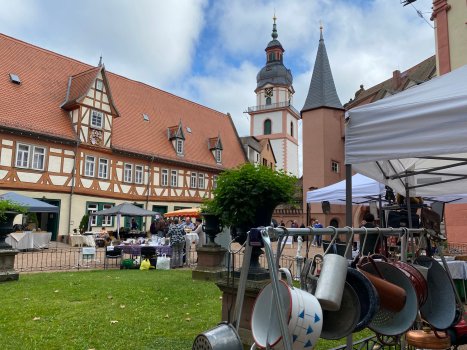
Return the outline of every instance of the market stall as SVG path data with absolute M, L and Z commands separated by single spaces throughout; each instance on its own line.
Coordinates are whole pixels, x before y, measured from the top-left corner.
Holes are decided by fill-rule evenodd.
M 200 208 L 183 208 L 185 209 L 181 209 L 165 213 L 164 216 L 165 217 L 193 217 L 195 218 L 200 217 Z
M 130 203 L 125 202 L 118 205 L 108 209 L 91 213 L 89 215 L 96 216 L 117 216 L 117 238 L 121 237 L 120 236 L 120 220 L 122 216 L 126 216 L 133 217 L 150 216 L 154 217 L 157 216 L 161 216 L 161 214 L 157 212 L 146 210 Z

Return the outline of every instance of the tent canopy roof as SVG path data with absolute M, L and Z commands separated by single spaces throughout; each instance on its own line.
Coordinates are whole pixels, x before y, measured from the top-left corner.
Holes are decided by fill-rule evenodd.
M 55 213 L 59 212 L 59 207 L 50 204 L 36 199 L 32 198 L 13 192 L 9 192 L 2 195 L 0 195 L 0 199 L 8 200 L 24 207 L 25 207 L 28 212 L 50 212 Z
M 397 193 L 405 193 L 408 188 L 410 196 L 431 196 L 441 194 L 467 193 L 467 144 L 466 140 L 467 128 L 467 65 L 453 71 L 395 95 L 376 102 L 349 110 L 346 115 L 345 164 L 351 164 L 354 170 L 392 187 Z
M 375 180 L 360 174 L 356 174 L 352 176 L 352 204 L 364 204 L 372 201 L 379 200 L 379 195 L 385 196 L 385 185 Z M 307 203 L 319 203 L 323 201 L 328 201 L 332 204 L 340 204 L 344 205 L 346 200 L 346 180 L 344 180 L 339 182 L 322 188 L 307 192 Z M 424 197 L 424 202 L 462 203 L 467 203 L 467 194 L 452 194 L 450 195 L 441 195 Z
M 125 202 L 123 203 L 108 209 L 92 213 L 92 215 L 99 216 L 114 216 L 119 214 L 125 216 L 150 216 L 161 215 L 160 213 L 146 210 L 130 203 Z
M 194 217 L 199 217 L 200 215 L 200 208 L 184 208 L 186 209 L 182 209 L 165 213 L 164 216 L 167 217 L 181 217 L 185 216 Z

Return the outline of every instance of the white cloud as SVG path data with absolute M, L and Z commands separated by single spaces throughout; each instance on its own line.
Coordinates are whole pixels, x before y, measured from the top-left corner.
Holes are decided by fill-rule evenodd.
M 0 32 L 91 64 L 96 65 L 102 53 L 107 70 L 172 92 L 223 112 L 230 112 L 241 136 L 249 134 L 248 115 L 243 113 L 246 108 L 255 104 L 256 75 L 265 63 L 265 47 L 271 39 L 272 19 L 275 9 L 279 39 L 285 50 L 284 63 L 294 74 L 294 105 L 299 111 L 303 106 L 308 90 L 319 40 L 319 22 L 323 22 L 325 43 L 339 97 L 344 105 L 352 96 L 362 83 L 367 88 L 391 77 L 394 70 L 405 70 L 434 54 L 434 31 L 419 17 L 412 6 L 403 7 L 398 0 L 317 0 L 313 1 L 291 0 L 286 1 L 254 0 L 227 1 L 189 0 L 156 1 L 146 0 L 82 0 L 78 3 L 74 1 L 34 0 L 0 0 Z M 431 0 L 418 0 L 414 5 L 423 12 L 430 11 Z

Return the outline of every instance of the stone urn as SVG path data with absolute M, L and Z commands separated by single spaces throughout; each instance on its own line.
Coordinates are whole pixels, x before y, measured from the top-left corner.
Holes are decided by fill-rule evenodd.
M 217 246 L 219 245 L 215 243 L 215 238 L 223 229 L 223 227 L 220 221 L 220 219 L 218 215 L 209 213 L 203 213 L 202 215 L 204 219 L 204 223 L 202 227 L 205 233 L 209 238 L 209 242 L 205 245 L 210 246 Z
M 14 270 L 14 266 L 15 258 L 19 250 L 14 249 L 8 244 L 5 241 L 5 239 L 9 233 L 13 232 L 13 223 L 14 219 L 18 213 L 14 212 L 5 212 L 4 215 L 3 220 L 0 220 L 0 282 L 19 280 L 19 274 Z

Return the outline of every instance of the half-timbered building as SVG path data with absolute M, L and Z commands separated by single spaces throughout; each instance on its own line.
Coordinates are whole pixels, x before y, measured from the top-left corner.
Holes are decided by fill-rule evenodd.
M 39 217 L 39 226 L 53 232 L 53 237 L 67 234 L 78 226 L 84 214 L 108 208 L 126 201 L 148 209 L 161 212 L 200 205 L 203 199 L 211 197 L 217 175 L 224 169 L 234 167 L 247 161 L 234 125 L 230 116 L 150 86 L 107 71 L 101 62 L 95 67 L 61 55 L 0 34 L 0 193 L 13 191 L 60 206 L 60 214 L 45 214 Z M 117 225 L 111 217 L 99 217 L 91 222 L 93 226 L 107 226 L 111 229 Z M 142 218 L 139 225 L 148 228 L 149 222 Z

